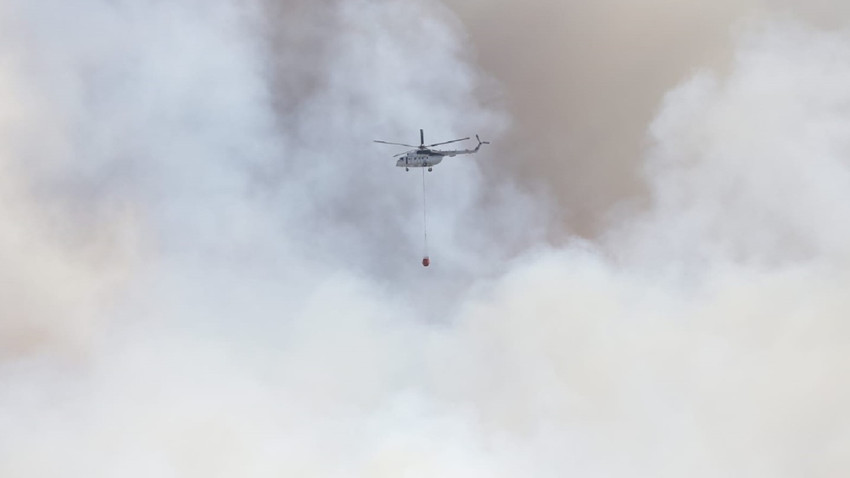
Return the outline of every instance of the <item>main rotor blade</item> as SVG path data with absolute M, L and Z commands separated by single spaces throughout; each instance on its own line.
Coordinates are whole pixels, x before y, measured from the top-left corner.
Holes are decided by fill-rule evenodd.
M 467 137 L 450 141 L 432 144 L 425 146 L 427 147 L 431 147 L 448 144 L 467 140 L 471 138 Z
M 420 129 L 420 147 L 423 147 L 424 145 L 424 130 L 422 129 Z
M 379 143 L 391 145 L 406 146 L 404 147 L 419 148 L 417 147 L 419 146 L 400 143 L 389 142 L 378 140 L 373 140 L 374 142 Z

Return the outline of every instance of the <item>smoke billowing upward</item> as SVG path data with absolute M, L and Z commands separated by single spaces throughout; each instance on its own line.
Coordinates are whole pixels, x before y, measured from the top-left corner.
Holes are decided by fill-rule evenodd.
M 846 7 L 824 1 L 802 8 L 787 2 L 674 2 L 574 4 L 365 0 L 347 2 L 188 0 L 154 4 L 0 0 L 0 403 L 0 476 L 804 476 L 841 476 L 850 471 L 848 356 L 850 165 L 850 37 Z M 420 127 L 435 141 L 479 133 L 494 143 L 476 156 L 449 158 L 428 175 L 432 267 L 421 268 L 421 176 L 393 167 L 392 151 L 369 143 L 373 138 L 413 142 Z
M 638 172 L 646 146 L 646 125 L 651 121 L 664 94 L 701 68 L 725 69 L 732 56 L 733 42 L 745 30 L 769 16 L 799 17 L 823 27 L 845 26 L 850 14 L 843 2 L 828 1 L 813 3 L 770 1 L 653 0 L 648 2 L 605 0 L 598 2 L 449 2 L 468 26 L 481 67 L 501 81 L 505 95 L 485 94 L 491 101 L 503 100 L 516 122 L 505 141 L 510 153 L 499 157 L 499 170 L 507 169 L 526 189 L 547 191 L 557 199 L 559 220 L 572 232 L 591 236 L 604 232 L 610 209 L 621 207 L 623 200 L 642 205 L 648 192 Z

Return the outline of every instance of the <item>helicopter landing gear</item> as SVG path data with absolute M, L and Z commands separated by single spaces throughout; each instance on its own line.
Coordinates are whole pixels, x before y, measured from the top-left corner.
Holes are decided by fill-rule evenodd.
M 428 170 L 430 173 L 432 171 L 432 167 L 429 167 Z

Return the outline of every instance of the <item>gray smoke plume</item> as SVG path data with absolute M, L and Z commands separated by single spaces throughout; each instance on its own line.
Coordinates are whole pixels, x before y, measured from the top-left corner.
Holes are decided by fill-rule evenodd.
M 676 3 L 555 7 L 531 1 L 523 13 L 511 5 L 425 1 L 282 2 L 182 1 L 164 3 L 0 0 L 0 345 L 0 477 L 102 476 L 843 476 L 850 468 L 850 425 L 846 416 L 849 331 L 846 325 L 850 196 L 850 40 L 840 4 L 801 8 L 786 4 Z M 495 143 L 475 156 L 448 159 L 427 176 L 431 269 L 422 269 L 422 175 L 393 167 L 392 150 L 370 140 L 416 142 L 419 127 L 434 141 L 480 133 Z
M 824 28 L 846 27 L 850 12 L 845 2 L 826 0 L 818 2 L 768 1 L 655 0 L 649 1 L 605 0 L 595 2 L 495 1 L 481 2 L 449 1 L 468 27 L 481 67 L 500 81 L 506 93 L 502 97 L 490 93 L 485 97 L 504 102 L 515 121 L 501 148 L 508 148 L 511 153 L 497 157 L 499 175 L 507 170 L 526 190 L 545 191 L 553 195 L 558 204 L 558 219 L 569 231 L 590 237 L 603 233 L 608 224 L 607 212 L 627 201 L 642 206 L 648 193 L 638 171 L 647 146 L 645 132 L 664 94 L 700 69 L 707 68 L 723 71 L 732 59 L 735 38 L 766 16 L 782 15 L 805 20 Z

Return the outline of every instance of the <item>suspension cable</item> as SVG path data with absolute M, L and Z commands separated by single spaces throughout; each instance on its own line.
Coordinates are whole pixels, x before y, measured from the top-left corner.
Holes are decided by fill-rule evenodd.
M 423 166 L 422 171 L 422 180 L 423 202 L 423 227 L 424 237 L 423 241 L 424 249 L 424 255 L 427 259 L 428 255 L 427 232 L 427 204 L 425 182 L 425 169 Z

